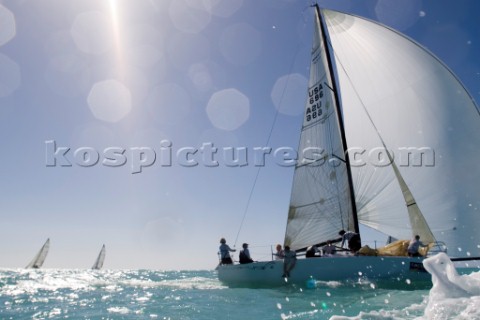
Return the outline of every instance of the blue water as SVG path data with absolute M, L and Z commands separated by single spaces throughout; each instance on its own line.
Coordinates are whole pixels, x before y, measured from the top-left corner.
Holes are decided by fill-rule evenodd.
M 217 281 L 215 271 L 204 271 L 166 272 L 143 270 L 120 271 L 60 270 L 0 270 L 0 319 L 199 319 L 279 319 L 287 317 L 298 319 L 328 319 L 334 315 L 356 316 L 361 311 L 405 309 L 413 304 L 421 301 L 428 291 L 401 291 L 376 289 L 372 284 L 320 283 L 313 289 L 288 286 L 284 288 L 270 289 L 229 289 Z M 420 315 L 422 310 L 409 310 L 410 313 Z
M 54 269 L 28 270 L 22 269 L 2 269 L 0 273 L 0 319 L 259 319 L 423 319 L 429 290 L 406 291 L 398 290 L 380 289 L 371 283 L 345 283 L 339 282 L 319 283 L 313 288 L 288 286 L 275 289 L 262 289 L 228 288 L 219 283 L 215 271 L 200 271 L 166 272 L 147 270 L 76 270 Z

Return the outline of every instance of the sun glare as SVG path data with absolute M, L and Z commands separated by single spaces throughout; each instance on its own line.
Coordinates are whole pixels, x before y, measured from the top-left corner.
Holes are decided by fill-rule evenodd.
M 120 64 L 123 64 L 123 60 L 122 51 L 120 27 L 119 19 L 118 1 L 116 0 L 108 0 L 109 2 L 110 13 L 112 25 L 113 34 L 116 58 L 118 59 Z

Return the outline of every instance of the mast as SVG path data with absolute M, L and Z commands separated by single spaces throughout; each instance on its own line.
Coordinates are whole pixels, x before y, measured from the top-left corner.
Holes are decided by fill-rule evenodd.
M 333 71 L 333 66 L 332 59 L 326 35 L 328 31 L 327 30 L 323 17 L 317 2 L 315 5 L 316 13 L 319 19 L 322 33 L 322 40 L 325 45 L 325 49 L 326 57 L 329 69 L 329 73 L 332 80 L 332 90 L 334 95 L 337 114 L 337 120 L 339 125 L 343 149 L 344 151 L 344 160 L 340 159 L 338 160 L 345 161 L 347 173 L 351 203 L 353 214 L 355 232 L 360 234 L 359 227 L 355 197 L 353 186 L 353 182 L 349 158 L 347 151 L 348 149 L 346 141 L 346 137 L 344 128 L 342 107 L 341 109 L 340 104 L 340 100 L 338 94 L 337 87 L 337 83 L 335 75 Z

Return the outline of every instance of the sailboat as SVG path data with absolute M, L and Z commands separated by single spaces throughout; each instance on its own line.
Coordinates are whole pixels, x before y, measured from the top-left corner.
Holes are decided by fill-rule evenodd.
M 92 267 L 93 270 L 100 270 L 103 266 L 104 261 L 106 252 L 105 247 L 105 245 L 103 245 L 95 262 Z
M 42 247 L 32 260 L 26 267 L 27 268 L 32 268 L 36 269 L 41 268 L 45 260 L 49 250 L 50 244 L 50 239 L 49 240 L 48 238 Z
M 299 258 L 289 277 L 283 277 L 283 261 L 277 260 L 240 264 L 220 265 L 216 268 L 219 280 L 229 286 L 280 286 L 289 283 L 303 284 L 311 280 L 327 281 L 367 279 L 420 287 L 431 285 L 431 278 L 422 265 L 424 257 L 408 257 L 405 246 L 414 235 L 420 235 L 422 242 L 431 244 L 429 254 L 446 251 L 449 246 L 454 257 L 459 254 L 470 256 L 477 252 L 480 218 L 476 211 L 479 198 L 475 188 L 479 178 L 476 160 L 480 144 L 480 114 L 472 98 L 449 68 L 422 46 L 391 28 L 358 16 L 320 8 L 314 4 L 315 13 L 309 84 L 287 221 L 284 244 L 298 253 L 313 245 L 321 246 L 330 241 L 338 243 L 339 230 L 349 230 L 360 234 L 360 223 L 393 239 L 402 239 L 377 250 L 364 247 L 356 254 L 345 252 L 317 258 Z

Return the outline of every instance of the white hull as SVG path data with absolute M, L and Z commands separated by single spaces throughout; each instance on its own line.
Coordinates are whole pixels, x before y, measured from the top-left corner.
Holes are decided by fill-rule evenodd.
M 287 281 L 283 277 L 283 260 L 273 261 L 257 262 L 249 264 L 221 265 L 217 266 L 218 278 L 224 284 L 231 287 L 276 287 L 291 284 L 297 284 L 304 287 L 311 278 L 317 281 L 349 281 L 368 280 L 379 284 L 379 286 L 386 285 L 396 287 L 404 287 L 413 289 L 431 287 L 431 275 L 423 269 L 422 258 L 380 256 L 347 256 L 335 255 L 337 256 L 303 259 L 298 260 Z M 387 280 L 384 284 L 381 280 Z

